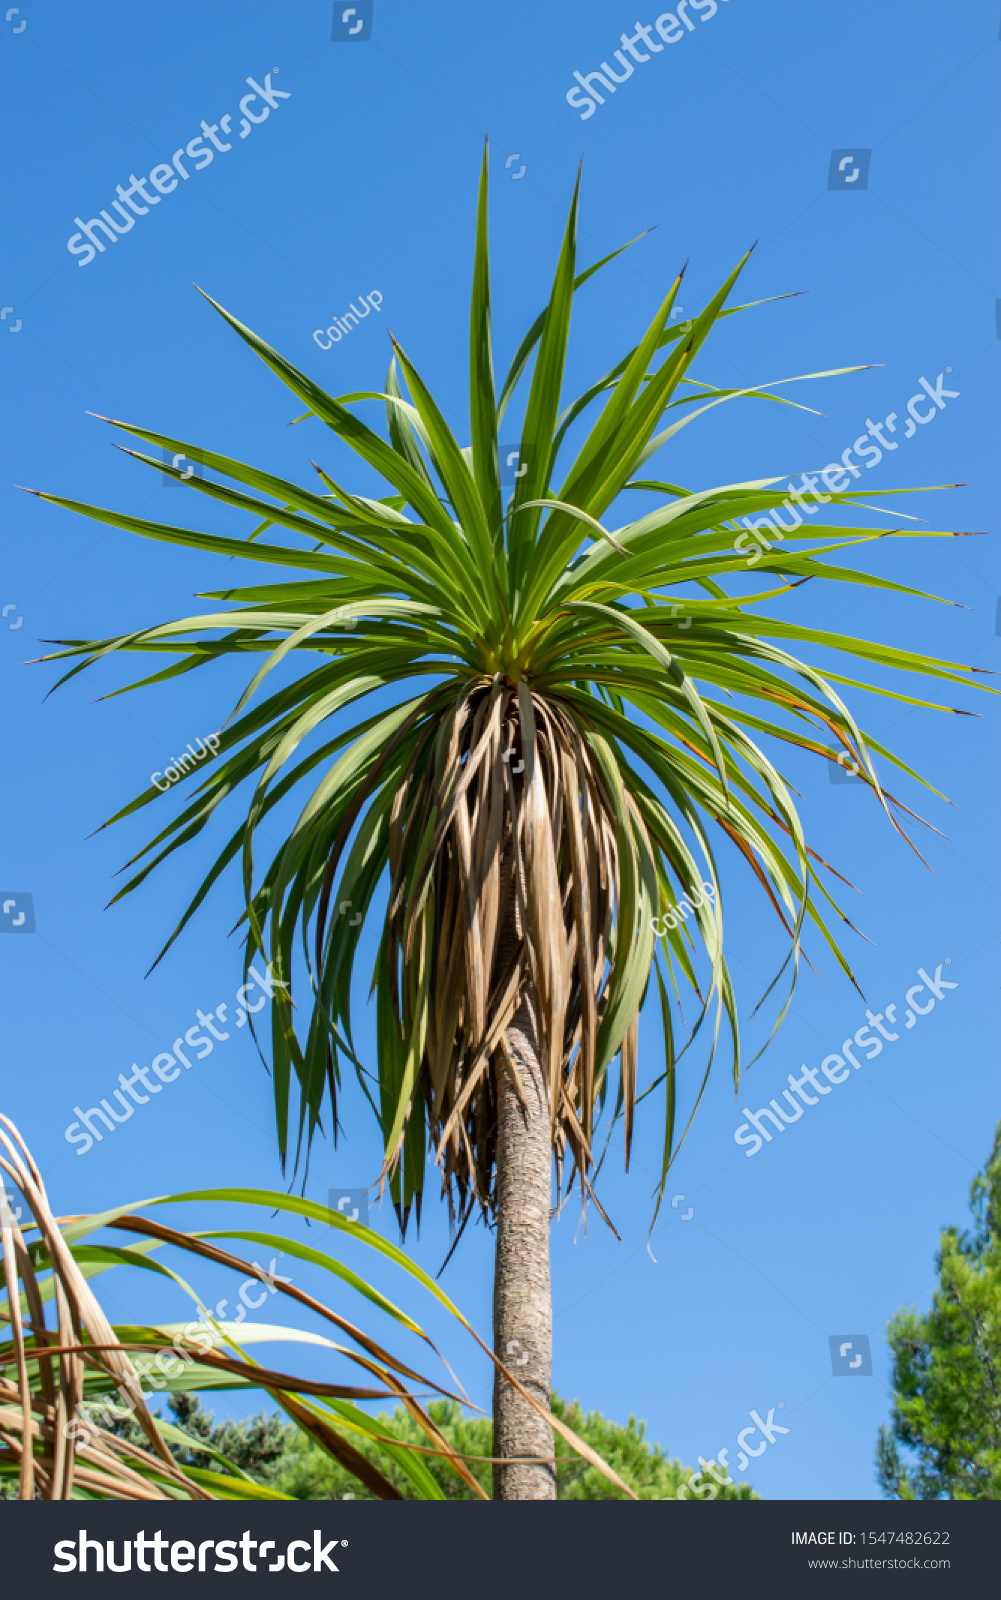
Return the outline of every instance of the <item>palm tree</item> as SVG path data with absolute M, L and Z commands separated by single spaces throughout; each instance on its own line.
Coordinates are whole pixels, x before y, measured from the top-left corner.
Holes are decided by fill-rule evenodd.
M 470 325 L 470 445 L 457 443 L 420 374 L 396 340 L 384 391 L 332 398 L 215 302 L 216 309 L 309 410 L 392 487 L 380 500 L 353 493 L 319 463 L 316 491 L 194 445 L 115 421 L 112 425 L 218 475 L 186 479 L 195 492 L 262 519 L 248 542 L 158 524 L 46 494 L 44 498 L 132 533 L 276 566 L 277 583 L 209 592 L 215 611 L 103 641 L 56 641 L 83 667 L 117 649 L 168 658 L 143 684 L 157 683 L 230 654 L 263 656 L 190 803 L 140 852 L 122 897 L 204 826 L 239 782 L 258 774 L 246 821 L 229 840 L 168 941 L 167 949 L 229 862 L 242 853 L 247 965 L 264 953 L 275 981 L 270 1037 L 280 1152 L 305 1157 L 321 1120 L 336 1133 L 342 1065 L 352 1067 L 382 1126 L 384 1171 L 403 1226 L 421 1200 L 430 1148 L 459 1231 L 475 1210 L 496 1227 L 494 1347 L 522 1381 L 495 1384 L 496 1455 L 526 1459 L 495 1470 L 499 1498 L 554 1497 L 550 1420 L 551 1310 L 548 1246 L 554 1151 L 558 1199 L 579 1183 L 582 1203 L 592 1198 L 599 1130 L 622 1120 L 627 1164 L 637 1102 L 637 1016 L 655 972 L 665 1036 L 664 1103 L 664 1157 L 657 1204 L 675 1151 L 676 1068 L 684 1050 L 672 1020 L 679 979 L 698 997 L 692 1038 L 712 1015 L 710 1065 L 722 1027 L 729 1033 L 735 1082 L 740 1069 L 734 995 L 723 954 L 720 882 L 707 824 L 714 821 L 748 864 L 790 939 L 782 973 L 791 992 L 807 917 L 849 972 L 825 921 L 825 888 L 784 779 L 757 740 L 763 733 L 828 760 L 849 759 L 893 820 L 869 752 L 903 765 L 861 731 L 834 685 L 853 680 L 820 672 L 788 652 L 790 641 L 964 683 L 972 669 L 804 627 L 764 609 L 810 577 L 916 594 L 913 588 L 822 561 L 826 551 L 887 535 L 884 528 L 817 525 L 817 505 L 755 564 L 773 587 L 735 597 L 724 584 L 750 572 L 737 520 L 781 504 L 786 493 L 774 478 L 697 491 L 637 475 L 651 455 L 698 415 L 740 394 L 779 399 L 767 389 L 721 390 L 690 375 L 698 352 L 721 318 L 746 256 L 695 320 L 671 323 L 680 274 L 637 346 L 568 406 L 561 396 L 573 295 L 608 260 L 576 273 L 578 177 L 548 305 L 522 340 L 497 398 L 492 355 L 485 154 L 479 192 Z M 382 921 L 376 972 L 378 1059 L 375 1098 L 354 1043 L 349 1002 L 364 921 Z M 262 876 L 255 876 L 254 833 L 275 804 L 318 772 L 298 819 Z M 537 347 L 520 438 L 519 478 L 506 509 L 497 449 L 502 417 Z M 301 929 L 313 1004 L 303 1040 L 293 1028 L 293 937 Z M 412 697 L 357 713 L 335 734 L 329 719 L 389 686 L 408 682 Z M 315 662 L 266 699 L 254 699 L 270 672 L 295 651 Z M 654 506 L 612 533 L 601 520 L 627 489 Z M 349 409 L 374 400 L 385 405 L 388 440 Z M 656 918 L 688 891 L 706 970 L 685 917 Z M 604 399 L 576 452 L 567 439 L 578 417 Z M 295 544 L 259 543 L 267 529 L 295 534 Z M 159 799 L 152 787 L 110 821 Z M 706 1078 L 696 1073 L 687 1100 L 697 1106 Z M 856 490 L 814 498 L 852 506 Z M 159 457 L 127 451 L 160 472 Z

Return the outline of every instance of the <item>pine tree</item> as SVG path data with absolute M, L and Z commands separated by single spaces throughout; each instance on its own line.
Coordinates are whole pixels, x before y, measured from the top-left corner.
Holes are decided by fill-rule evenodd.
M 901 1310 L 889 1325 L 888 1336 L 894 1358 L 892 1426 L 882 1426 L 877 1449 L 877 1476 L 887 1498 L 933 1500 L 1001 1499 L 1001 1123 L 997 1124 L 991 1156 L 971 1186 L 971 1207 L 976 1225 L 973 1230 L 944 1229 L 937 1259 L 939 1287 L 927 1314 Z M 899 1444 L 912 1453 L 902 1461 Z

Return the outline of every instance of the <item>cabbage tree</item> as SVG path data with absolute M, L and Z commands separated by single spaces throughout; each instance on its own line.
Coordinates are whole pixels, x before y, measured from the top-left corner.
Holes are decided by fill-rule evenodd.
M 242 864 L 247 966 L 263 952 L 276 981 L 269 1031 L 279 1149 L 299 1162 L 317 1130 L 336 1131 L 342 1073 L 353 1070 L 380 1123 L 386 1179 L 404 1225 L 434 1167 L 458 1230 L 477 1212 L 496 1230 L 494 1351 L 513 1362 L 523 1388 L 499 1381 L 494 1395 L 497 1456 L 527 1459 L 495 1468 L 498 1497 L 552 1499 L 550 1214 L 574 1185 L 589 1204 L 602 1140 L 620 1122 L 628 1161 L 637 1101 L 655 1092 L 664 1131 L 659 1199 L 678 1144 L 676 1102 L 693 1114 L 722 1036 L 736 1083 L 740 1068 L 736 1003 L 724 953 L 720 842 L 732 869 L 747 866 L 788 939 L 776 990 L 776 1026 L 785 1012 L 808 922 L 849 973 L 828 924 L 843 919 L 807 841 L 775 748 L 848 761 L 897 827 L 872 758 L 909 770 L 858 726 L 842 692 L 889 668 L 965 683 L 972 669 L 798 623 L 793 590 L 806 579 L 917 594 L 908 584 L 856 571 L 827 555 L 888 534 L 886 525 L 845 528 L 820 508 L 856 505 L 862 488 L 806 496 L 769 541 L 749 546 L 744 525 L 787 500 L 788 487 L 770 477 L 695 490 L 649 475 L 648 461 L 706 411 L 741 396 L 793 403 L 764 387 L 721 391 L 692 371 L 705 341 L 745 305 L 727 305 L 746 256 L 694 319 L 674 319 L 679 274 L 636 346 L 574 398 L 563 392 L 574 293 L 614 256 L 578 272 L 575 188 L 548 303 L 521 341 L 498 393 L 493 364 L 485 157 L 477 210 L 470 321 L 468 442 L 455 437 L 412 357 L 396 341 L 384 389 L 332 397 L 213 300 L 212 305 L 322 426 L 309 488 L 179 438 L 104 418 L 151 448 L 128 453 L 199 495 L 260 520 L 247 542 L 45 495 L 52 502 L 137 535 L 271 568 L 269 583 L 234 588 L 224 573 L 208 611 L 104 640 L 58 641 L 83 667 L 118 650 L 144 653 L 156 669 L 133 688 L 155 685 L 233 654 L 247 659 L 249 681 L 188 801 L 139 853 L 121 898 L 203 829 L 238 784 L 253 781 L 245 823 L 228 839 L 168 941 L 167 949 L 231 861 Z M 364 932 L 374 928 L 377 1055 L 362 1059 L 350 1008 Z M 652 980 L 663 1018 L 664 1071 L 638 1092 L 637 1023 Z M 292 790 L 301 795 L 299 816 L 270 860 L 258 864 L 259 826 Z M 527 385 L 513 494 L 506 497 L 498 442 L 511 435 L 504 415 L 522 379 Z M 352 487 L 341 445 L 386 480 L 378 499 Z M 170 802 L 151 787 L 110 820 Z M 683 1037 L 677 1001 L 686 985 L 696 1001 Z M 699 1067 L 685 1045 L 704 1027 L 708 1048 Z M 837 665 L 823 674 L 812 662 L 822 648 Z M 204 467 L 163 466 L 162 452 Z

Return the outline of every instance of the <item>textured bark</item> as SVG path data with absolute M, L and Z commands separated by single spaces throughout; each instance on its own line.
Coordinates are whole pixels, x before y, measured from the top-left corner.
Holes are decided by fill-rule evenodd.
M 498 1074 L 497 1190 L 494 1325 L 494 1352 L 548 1412 L 551 1380 L 552 1317 L 549 1254 L 552 1153 L 548 1097 L 538 1057 L 538 1023 L 530 993 L 526 995 L 505 1036 L 509 1053 L 516 1064 L 527 1109 L 521 1105 L 509 1069 Z M 555 1469 L 548 1459 L 554 1455 L 552 1426 L 505 1379 L 494 1373 L 494 1456 L 535 1458 L 540 1463 L 493 1467 L 494 1499 L 551 1500 L 556 1498 Z

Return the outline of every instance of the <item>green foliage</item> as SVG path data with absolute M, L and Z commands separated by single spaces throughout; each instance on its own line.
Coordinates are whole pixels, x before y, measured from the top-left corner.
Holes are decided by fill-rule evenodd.
M 292 1436 L 308 1437 L 285 1421 L 279 1412 L 262 1412 L 239 1423 L 228 1420 L 216 1426 L 213 1413 L 204 1409 L 198 1396 L 184 1391 L 167 1395 L 170 1417 L 176 1427 L 192 1438 L 203 1440 L 215 1453 L 223 1455 L 243 1472 L 263 1483 L 271 1483 Z M 184 1468 L 193 1467 L 209 1471 L 219 1471 L 215 1455 L 199 1451 L 179 1441 L 169 1441 L 168 1447 L 175 1460 Z M 142 1429 L 132 1417 L 116 1424 L 116 1433 L 134 1445 L 149 1451 L 150 1445 Z M 162 1413 L 153 1413 L 161 1421 Z
M 243 1422 L 216 1425 L 195 1396 L 170 1395 L 170 1409 L 178 1425 L 188 1433 L 199 1436 L 258 1481 L 300 1500 L 372 1499 L 376 1496 L 296 1427 L 284 1423 L 277 1414 L 262 1413 Z M 645 1439 L 645 1425 L 632 1415 L 624 1428 L 594 1412 L 584 1413 L 576 1402 L 570 1405 L 553 1395 L 552 1411 L 603 1457 L 641 1500 L 672 1499 L 694 1471 L 665 1455 L 658 1444 L 651 1447 Z M 492 1447 L 492 1424 L 489 1419 L 466 1417 L 456 1402 L 432 1402 L 427 1410 L 451 1446 L 466 1456 L 489 1457 Z M 622 1499 L 626 1497 L 556 1436 L 558 1498 L 580 1500 Z M 415 1446 L 427 1446 L 428 1439 L 407 1412 L 400 1408 L 375 1419 L 384 1431 Z M 446 1499 L 473 1500 L 473 1494 L 436 1456 L 423 1457 Z M 405 1498 L 418 1498 L 405 1476 L 366 1442 L 360 1448 L 386 1471 L 386 1475 Z M 491 1468 L 487 1462 L 469 1461 L 470 1469 L 487 1494 L 491 1493 Z M 746 1483 L 721 1489 L 719 1498 L 744 1500 L 758 1498 Z M 202 1466 L 211 1462 L 174 1445 L 171 1449 L 181 1463 Z M 146 1443 L 138 1429 L 136 1443 Z
M 892 1427 L 882 1426 L 877 1449 L 877 1477 L 887 1498 L 934 1500 L 1001 1499 L 1001 1170 L 1001 1126 L 999 1122 L 990 1158 L 971 1186 L 971 1207 L 976 1225 L 972 1232 L 944 1229 L 937 1258 L 939 1285 L 927 1314 L 902 1309 L 889 1325 L 888 1336 L 894 1358 Z M 901 1459 L 900 1445 L 912 1454 Z

